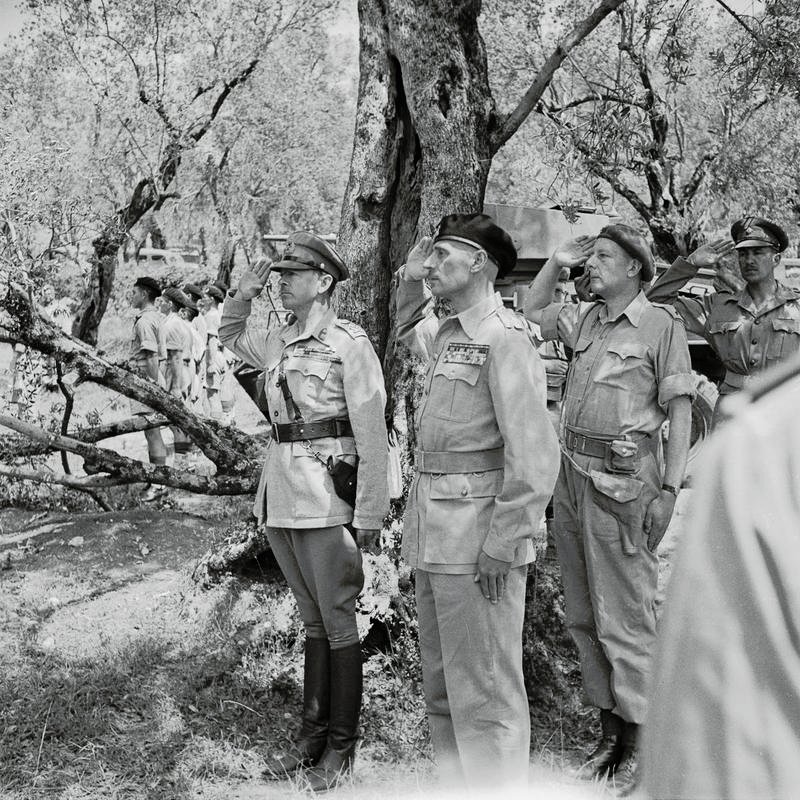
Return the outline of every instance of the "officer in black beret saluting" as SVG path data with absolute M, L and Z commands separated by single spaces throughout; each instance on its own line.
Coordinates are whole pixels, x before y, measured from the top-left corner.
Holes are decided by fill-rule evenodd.
M 790 357 L 800 349 L 800 291 L 776 281 L 774 274 L 782 253 L 788 246 L 788 236 L 778 225 L 761 217 L 744 217 L 731 226 L 731 242 L 719 241 L 700 247 L 686 258 L 678 258 L 662 277 L 647 292 L 650 301 L 670 303 L 681 316 L 688 330 L 706 339 L 726 368 L 725 378 L 720 387 L 720 398 L 737 391 L 748 384 L 753 376 L 767 368 Z M 745 287 L 738 293 L 723 292 L 711 293 L 701 297 L 678 297 L 678 291 L 702 267 L 713 267 L 732 249 L 736 250 Z
M 495 278 L 512 272 L 518 256 L 509 235 L 484 214 L 452 214 L 443 218 L 434 237 L 421 239 L 400 271 L 397 317 L 398 335 L 429 364 L 417 418 L 416 470 L 405 515 L 402 555 L 415 572 L 424 691 L 434 750 L 443 782 L 473 787 L 526 782 L 530 740 L 529 712 L 522 673 L 522 630 L 527 567 L 534 557 L 532 538 L 540 523 L 559 468 L 557 441 L 546 409 L 546 374 L 524 317 L 506 307 L 494 289 Z M 433 297 L 448 299 L 454 313 L 441 321 L 433 314 Z
M 564 394 L 560 424 L 561 469 L 554 495 L 554 535 L 564 586 L 566 624 L 579 650 L 584 690 L 591 704 L 599 709 L 603 735 L 580 773 L 587 778 L 612 776 L 618 790 L 630 793 L 638 780 L 638 732 L 646 714 L 652 653 L 656 637 L 655 601 L 658 577 L 657 549 L 669 523 L 686 466 L 689 444 L 691 400 L 695 388 L 684 327 L 673 308 L 651 304 L 642 289 L 654 276 L 654 261 L 646 240 L 626 224 L 604 226 L 596 238 L 580 237 L 559 248 L 538 273 L 525 300 L 526 314 L 540 325 L 544 339 L 559 339 L 574 350 Z M 580 305 L 550 303 L 560 270 L 585 263 L 595 302 Z M 660 460 L 661 426 L 667 418 L 671 424 L 662 470 Z
M 264 522 L 271 548 L 294 594 L 306 629 L 303 716 L 299 739 L 291 751 L 268 759 L 268 772 L 281 777 L 307 766 L 306 779 L 315 791 L 328 790 L 351 770 L 357 738 L 362 689 L 362 659 L 354 606 L 364 580 L 359 546 L 375 547 L 388 503 L 388 442 L 384 418 L 385 392 L 380 363 L 365 332 L 356 324 L 337 318 L 330 301 L 337 282 L 348 278 L 347 268 L 335 249 L 314 234 L 298 232 L 289 237 L 280 263 L 262 262 L 242 275 L 238 288 L 225 299 L 219 333 L 220 340 L 247 363 L 265 369 L 265 392 L 272 429 L 254 509 L 259 522 Z M 271 270 L 279 272 L 281 304 L 294 314 L 288 323 L 265 332 L 247 328 L 252 299 L 260 294 Z M 345 472 L 354 465 L 357 482 L 354 496 L 348 497 L 334 482 L 331 474 Z M 343 526 L 352 526 L 353 535 Z

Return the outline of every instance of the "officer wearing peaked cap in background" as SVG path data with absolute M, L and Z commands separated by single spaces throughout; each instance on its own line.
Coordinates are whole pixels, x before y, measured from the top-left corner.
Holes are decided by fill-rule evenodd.
M 655 602 L 658 578 L 657 549 L 671 518 L 688 457 L 691 401 L 695 386 L 684 327 L 673 308 L 650 304 L 641 288 L 654 277 L 654 261 L 646 240 L 627 224 L 605 226 L 596 237 L 580 237 L 561 246 L 538 273 L 525 300 L 526 315 L 539 324 L 544 339 L 559 339 L 574 352 L 565 388 L 560 425 L 561 469 L 554 495 L 554 537 L 563 579 L 567 627 L 579 650 L 583 686 L 590 703 L 599 709 L 603 736 L 580 773 L 587 778 L 611 776 L 620 793 L 632 792 L 638 778 L 638 731 L 645 718 L 652 653 L 656 635 Z M 590 289 L 600 300 L 583 306 L 550 304 L 560 270 L 586 262 Z M 666 418 L 671 422 L 662 471 L 660 465 L 661 427 Z
M 754 375 L 790 357 L 800 349 L 800 291 L 776 281 L 774 273 L 783 252 L 788 247 L 788 236 L 778 225 L 759 217 L 744 217 L 731 226 L 732 242 L 720 240 L 701 246 L 685 259 L 679 257 L 648 291 L 650 301 L 669 303 L 677 310 L 689 331 L 705 338 L 722 362 L 727 371 L 720 387 L 720 398 L 746 386 Z M 678 291 L 702 268 L 713 268 L 733 249 L 737 252 L 741 275 L 746 285 L 739 293 L 719 292 L 691 298 L 678 296 Z
M 533 540 L 559 469 L 557 443 L 546 407 L 546 377 L 525 319 L 505 306 L 494 288 L 495 278 L 512 272 L 518 256 L 509 235 L 484 214 L 452 214 L 443 218 L 434 237 L 420 239 L 399 272 L 397 320 L 398 336 L 429 364 L 417 417 L 416 470 L 405 513 L 402 555 L 415 572 L 424 690 L 432 740 L 442 782 L 472 787 L 526 782 L 530 740 L 529 712 L 522 671 L 522 632 L 527 566 L 534 558 Z M 440 321 L 433 313 L 433 297 L 448 299 L 455 313 Z
M 351 770 L 357 738 L 362 688 L 362 659 L 354 607 L 364 580 L 359 546 L 375 547 L 388 505 L 388 442 L 384 416 L 385 392 L 380 363 L 365 332 L 357 324 L 336 318 L 330 299 L 337 282 L 348 278 L 348 270 L 337 252 L 319 236 L 299 231 L 290 236 L 279 263 L 261 262 L 242 276 L 237 290 L 225 298 L 219 339 L 247 363 L 265 369 L 265 393 L 273 426 L 255 504 L 255 514 L 265 525 L 271 548 L 296 598 L 306 630 L 303 715 L 299 739 L 291 751 L 268 759 L 268 771 L 282 777 L 304 766 L 312 790 L 328 790 Z M 261 292 L 271 269 L 279 272 L 281 304 L 295 315 L 292 321 L 265 333 L 247 329 L 252 299 Z M 325 463 L 328 458 L 357 465 L 357 489 L 354 506 L 338 495 Z M 343 526 L 352 526 L 353 536 Z

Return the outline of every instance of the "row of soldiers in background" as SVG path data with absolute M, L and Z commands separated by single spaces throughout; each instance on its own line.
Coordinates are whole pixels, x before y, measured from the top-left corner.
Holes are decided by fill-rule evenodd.
M 147 276 L 136 279 L 130 295 L 131 305 L 137 312 L 134 322 L 129 361 L 138 373 L 156 382 L 176 397 L 183 399 L 192 410 L 230 424 L 233 417 L 233 355 L 222 346 L 219 339 L 220 308 L 226 292 L 223 285 L 209 284 L 202 287 L 188 283 L 182 290 L 176 287 L 162 288 L 156 279 Z M 145 430 L 150 462 L 157 465 L 169 463 L 169 447 L 165 444 L 161 428 Z M 170 426 L 174 443 L 175 467 L 192 450 L 192 443 L 179 428 Z M 163 495 L 164 487 L 148 486 L 143 498 L 150 502 Z M 152 413 L 150 408 L 136 401 L 131 401 L 131 414 Z
M 535 554 L 531 543 L 549 497 L 554 493 L 554 536 L 563 579 L 567 625 L 578 646 L 585 695 L 600 712 L 602 737 L 580 772 L 585 778 L 611 778 L 620 794 L 630 793 L 638 781 L 639 728 L 646 723 L 656 625 L 657 551 L 671 518 L 686 469 L 694 388 L 685 324 L 707 335 L 729 371 L 727 387 L 797 350 L 800 343 L 800 294 L 775 283 L 773 269 L 786 245 L 785 234 L 766 220 L 746 219 L 733 225 L 733 243 L 708 244 L 681 261 L 649 290 L 676 305 L 652 303 L 645 291 L 655 276 L 654 261 L 647 240 L 627 225 L 612 225 L 559 247 L 532 283 L 524 309 L 546 340 L 560 341 L 569 357 L 557 436 L 547 410 L 545 372 L 526 319 L 505 307 L 493 283 L 513 271 L 517 255 L 509 235 L 483 214 L 453 214 L 442 219 L 435 236 L 421 239 L 397 274 L 397 334 L 428 366 L 416 422 L 415 472 L 404 517 L 402 556 L 414 571 L 424 692 L 436 760 L 446 783 L 493 786 L 527 780 L 530 744 L 529 712 L 522 674 L 522 629 L 527 569 Z M 354 604 L 364 579 L 357 545 L 373 547 L 387 506 L 387 445 L 383 414 L 385 396 L 379 363 L 362 328 L 335 317 L 330 297 L 348 269 L 332 247 L 309 233 L 290 236 L 281 262 L 248 270 L 225 302 L 219 338 L 246 362 L 262 370 L 272 432 L 254 510 L 295 595 L 306 630 L 303 712 L 299 735 L 290 751 L 269 757 L 269 772 L 280 777 L 303 769 L 311 789 L 328 790 L 352 769 L 361 699 L 361 663 Z M 686 304 L 673 296 L 677 273 L 711 265 L 736 246 L 746 289 Z M 260 293 L 272 268 L 280 273 L 281 301 L 294 317 L 266 335 L 248 328 L 251 300 Z M 585 264 L 588 303 L 552 302 L 560 273 Z M 351 497 L 339 491 L 334 469 L 341 460 L 355 468 L 357 489 Z M 454 313 L 441 320 L 434 313 L 434 299 L 447 299 Z M 668 441 L 660 434 L 669 420 Z

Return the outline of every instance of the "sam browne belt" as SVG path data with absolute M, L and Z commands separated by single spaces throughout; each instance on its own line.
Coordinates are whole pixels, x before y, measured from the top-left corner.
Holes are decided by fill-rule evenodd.
M 331 418 L 312 422 L 301 421 L 283 424 L 273 423 L 271 427 L 273 439 L 279 443 L 292 442 L 304 440 L 313 440 L 332 437 L 337 438 L 354 436 L 349 419 L 339 419 Z

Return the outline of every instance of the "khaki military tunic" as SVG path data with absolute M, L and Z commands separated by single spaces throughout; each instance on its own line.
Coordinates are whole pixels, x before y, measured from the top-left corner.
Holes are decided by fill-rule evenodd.
M 518 314 L 505 308 L 498 293 L 457 315 L 439 321 L 433 314 L 431 300 L 421 281 L 400 281 L 398 295 L 398 333 L 429 365 L 416 419 L 418 451 L 453 453 L 503 449 L 499 462 L 455 474 L 415 473 L 404 520 L 403 557 L 412 566 L 434 572 L 472 573 L 482 549 L 489 556 L 519 565 L 532 562 L 534 555 L 532 537 L 539 525 L 557 473 L 557 445 L 546 411 L 546 380 L 543 365 L 528 334 L 526 321 Z
M 800 759 L 800 451 L 800 428 L 797 424 L 797 410 L 800 405 L 800 379 L 794 378 L 741 410 L 710 440 L 701 457 L 684 531 L 667 592 L 654 668 L 653 695 L 646 725 L 642 758 L 644 790 L 650 798 L 725 798 L 731 800 L 797 797 Z
M 779 283 L 774 297 L 764 306 L 757 308 L 747 288 L 736 294 L 721 292 L 710 293 L 700 297 L 679 297 L 678 292 L 696 273 L 698 269 L 680 257 L 649 290 L 646 295 L 653 302 L 670 303 L 679 313 L 688 331 L 703 337 L 710 345 L 722 362 L 726 370 L 726 376 L 720 388 L 720 395 L 728 394 L 743 387 L 752 376 L 800 351 L 800 291 Z
M 429 365 L 416 420 L 418 452 L 404 522 L 402 557 L 417 570 L 415 582 L 424 691 L 432 742 L 441 775 L 446 782 L 464 781 L 470 787 L 486 786 L 496 791 L 504 784 L 526 782 L 530 741 L 530 721 L 522 670 L 522 633 L 527 565 L 534 557 L 532 538 L 539 525 L 558 470 L 557 441 L 546 409 L 546 377 L 523 317 L 505 308 L 496 293 L 457 315 L 438 321 L 423 283 L 399 280 L 397 334 Z M 503 598 L 494 605 L 484 598 L 473 578 L 480 553 L 511 563 Z M 456 473 L 435 472 L 438 463 L 442 469 L 460 464 Z
M 323 457 L 343 456 L 353 462 L 358 454 L 358 487 L 355 510 L 335 493 L 329 473 L 302 442 L 269 442 L 254 508 L 258 520 L 276 528 L 302 529 L 331 527 L 352 522 L 356 528 L 379 529 L 388 508 L 388 486 L 387 477 L 388 443 L 384 415 L 386 395 L 380 363 L 364 330 L 353 323 L 337 319 L 332 309 L 312 332 L 301 333 L 296 322 L 266 331 L 246 330 L 252 303 L 228 297 L 225 301 L 219 332 L 220 341 L 246 362 L 265 369 L 265 391 L 273 423 L 283 424 L 295 421 L 276 382 L 282 366 L 293 397 L 307 423 L 331 418 L 350 419 L 354 436 L 313 440 L 309 445 Z

